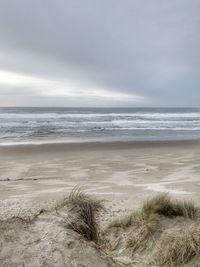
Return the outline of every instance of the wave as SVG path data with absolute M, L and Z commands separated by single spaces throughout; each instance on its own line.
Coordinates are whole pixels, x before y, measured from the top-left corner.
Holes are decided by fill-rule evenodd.
M 139 112 L 133 113 L 90 113 L 86 114 L 78 113 L 69 113 L 65 114 L 57 113 L 6 113 L 2 112 L 4 113 L 0 113 L 0 118 L 5 119 L 9 118 L 13 119 L 20 118 L 18 119 L 27 118 L 36 118 L 34 119 L 41 118 L 61 118 L 59 119 L 66 118 L 86 118 L 105 117 L 126 117 L 147 118 L 200 118 L 200 112 L 186 113 L 137 113 Z

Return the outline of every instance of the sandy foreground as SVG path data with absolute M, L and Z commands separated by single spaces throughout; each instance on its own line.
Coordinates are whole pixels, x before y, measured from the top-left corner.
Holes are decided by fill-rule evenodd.
M 104 226 L 108 220 L 116 216 L 137 208 L 146 197 L 152 196 L 159 192 L 168 192 L 177 198 L 191 199 L 198 204 L 200 199 L 200 141 L 173 141 L 169 142 L 143 142 L 71 144 L 61 144 L 22 146 L 10 146 L 0 147 L 0 243 L 0 266 L 111 266 L 115 266 L 105 255 L 101 255 L 93 245 L 88 246 L 87 242 L 78 240 L 76 233 L 66 230 L 62 216 L 52 212 L 41 214 L 33 223 L 29 224 L 21 220 L 31 218 L 40 211 L 41 207 L 49 210 L 71 192 L 76 185 L 81 186 L 84 191 L 101 199 L 105 199 L 106 212 L 101 219 Z

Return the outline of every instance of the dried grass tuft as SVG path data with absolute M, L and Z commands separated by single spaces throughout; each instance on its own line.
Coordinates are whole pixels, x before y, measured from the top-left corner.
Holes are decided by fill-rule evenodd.
M 108 226 L 108 229 L 113 227 L 117 228 L 121 228 L 124 229 L 129 227 L 133 225 L 134 223 L 134 213 L 129 213 L 131 214 L 126 214 L 114 219 L 115 220 L 112 220 Z
M 196 224 L 191 224 L 180 230 L 166 230 L 161 236 L 156 246 L 156 250 L 153 256 L 153 264 L 161 266 L 181 266 L 191 261 L 195 256 L 199 254 L 200 250 L 200 225 Z
M 132 254 L 133 253 L 140 248 L 141 250 L 145 249 L 149 239 L 152 235 L 154 231 L 158 228 L 158 222 L 156 217 L 155 214 L 151 213 L 146 213 L 142 210 L 143 211 L 137 212 L 135 213 L 134 220 L 134 224 L 129 233 L 127 236 L 126 243 L 126 248 L 131 249 Z
M 165 216 L 166 217 L 171 217 L 182 216 L 186 218 L 194 219 L 196 218 L 198 213 L 198 209 L 196 208 L 192 202 L 188 201 L 173 200 L 167 193 L 161 193 L 154 197 L 145 201 L 142 209 L 144 214 L 151 214 L 153 213 Z
M 145 225 L 150 224 L 155 220 L 155 215 L 153 209 L 152 210 L 148 209 L 145 207 L 138 211 L 129 213 L 114 219 L 110 224 L 109 223 L 108 229 L 113 227 L 125 229 L 130 227 L 137 226 Z
M 103 208 L 102 201 L 96 200 L 82 192 L 80 189 L 74 189 L 70 195 L 69 197 L 68 204 L 70 208 L 69 214 L 70 214 L 68 221 L 68 227 L 72 229 L 86 239 L 86 240 L 91 241 L 98 243 L 99 239 L 99 226 L 97 222 L 98 217 L 99 213 Z
M 124 231 L 125 249 L 128 249 L 133 255 L 133 253 L 145 250 L 151 243 L 152 247 L 154 243 L 154 234 L 155 232 L 157 237 L 160 236 L 161 228 L 159 215 L 171 218 L 178 216 L 181 216 L 185 218 L 193 219 L 197 218 L 198 210 L 192 202 L 186 201 L 173 200 L 169 195 L 165 193 L 161 193 L 152 198 L 146 200 L 143 205 L 141 209 L 136 212 L 133 212 L 120 217 L 111 222 L 107 229 L 114 227 L 119 228 Z

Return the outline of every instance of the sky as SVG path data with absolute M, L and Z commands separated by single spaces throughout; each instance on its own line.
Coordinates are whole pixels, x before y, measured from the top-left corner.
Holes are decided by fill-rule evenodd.
M 111 107 L 199 107 L 200 101 L 200 0 L 74 0 L 0 0 L 0 106 L 20 106 Z

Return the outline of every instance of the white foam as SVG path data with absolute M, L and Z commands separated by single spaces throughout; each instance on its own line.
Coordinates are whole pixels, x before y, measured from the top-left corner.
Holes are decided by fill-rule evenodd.
M 156 113 L 158 112 L 152 113 L 141 113 L 137 112 L 133 113 L 85 113 L 6 113 L 2 112 L 4 113 L 0 113 L 0 118 L 82 118 L 103 117 L 128 117 L 149 118 L 200 118 L 200 112 L 186 113 Z

